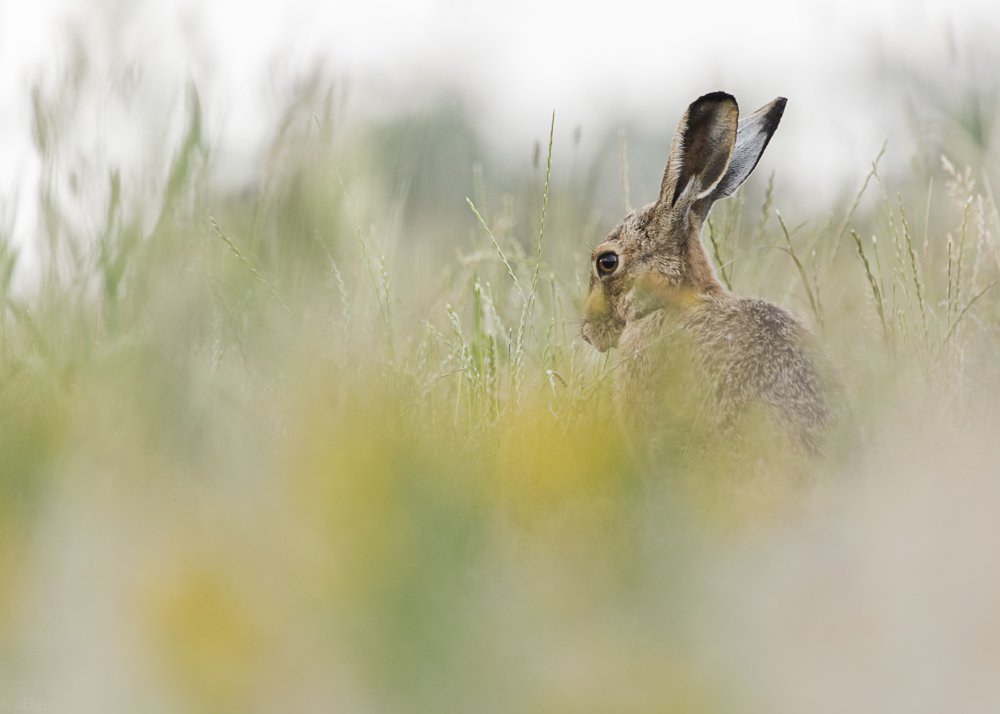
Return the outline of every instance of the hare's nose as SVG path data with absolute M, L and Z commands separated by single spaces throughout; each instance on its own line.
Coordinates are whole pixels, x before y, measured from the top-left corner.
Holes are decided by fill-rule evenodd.
M 583 324 L 580 329 L 581 335 L 584 341 L 585 341 L 589 344 L 593 345 L 591 340 L 586 333 L 585 328 L 587 324 Z

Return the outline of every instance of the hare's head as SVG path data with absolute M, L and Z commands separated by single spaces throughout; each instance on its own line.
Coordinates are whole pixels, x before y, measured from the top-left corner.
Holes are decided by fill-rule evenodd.
M 628 322 L 640 318 L 672 302 L 681 303 L 695 296 L 723 292 L 701 243 L 701 228 L 715 200 L 732 195 L 752 172 L 781 119 L 786 100 L 780 97 L 741 121 L 736 100 L 729 94 L 717 92 L 702 96 L 690 105 L 676 129 L 657 201 L 629 215 L 593 250 L 589 293 L 585 303 L 582 337 L 602 352 L 615 345 Z

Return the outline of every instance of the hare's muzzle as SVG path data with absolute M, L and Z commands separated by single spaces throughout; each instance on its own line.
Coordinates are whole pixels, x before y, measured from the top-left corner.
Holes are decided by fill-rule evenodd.
M 612 345 L 611 337 L 607 330 L 597 327 L 586 318 L 581 326 L 581 336 L 586 342 L 602 353 L 607 351 Z
M 581 334 L 584 340 L 600 352 L 604 352 L 613 346 L 613 331 L 610 324 L 610 311 L 608 301 L 601 290 L 592 290 L 585 302 L 584 307 L 583 322 L 581 326 Z

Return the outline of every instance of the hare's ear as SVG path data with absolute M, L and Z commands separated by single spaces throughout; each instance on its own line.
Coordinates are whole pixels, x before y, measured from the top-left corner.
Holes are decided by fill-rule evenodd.
M 674 136 L 662 182 L 658 206 L 670 210 L 682 203 L 688 208 L 693 200 L 704 198 L 711 194 L 725 174 L 736 141 L 738 120 L 738 106 L 734 97 L 723 92 L 714 92 L 701 97 L 691 104 L 681 120 Z
M 734 149 L 726 171 L 708 198 L 708 203 L 731 196 L 753 171 L 781 120 L 787 99 L 779 97 L 752 114 L 739 121 Z

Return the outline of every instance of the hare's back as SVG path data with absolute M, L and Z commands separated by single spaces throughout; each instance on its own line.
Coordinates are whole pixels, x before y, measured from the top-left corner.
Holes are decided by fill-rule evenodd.
M 757 401 L 768 407 L 777 419 L 791 429 L 793 438 L 809 447 L 834 420 L 827 393 L 832 372 L 826 358 L 810 331 L 794 316 L 778 306 L 758 298 L 726 296 L 708 299 L 689 315 L 685 326 L 690 335 L 696 361 L 702 365 L 704 376 L 712 382 L 720 406 L 734 417 Z

